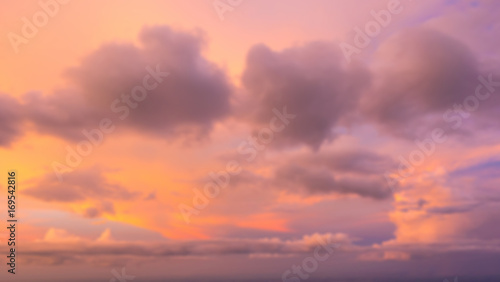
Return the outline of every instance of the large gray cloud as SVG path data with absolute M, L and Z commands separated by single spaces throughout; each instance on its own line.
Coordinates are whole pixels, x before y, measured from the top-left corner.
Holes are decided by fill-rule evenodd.
M 31 116 L 40 131 L 73 139 L 83 128 L 98 127 L 98 120 L 105 116 L 115 121 L 122 121 L 129 128 L 163 136 L 171 136 L 175 134 L 200 137 L 208 133 L 214 122 L 228 115 L 230 110 L 230 100 L 231 87 L 223 71 L 203 57 L 202 50 L 204 43 L 202 33 L 187 33 L 175 31 L 165 26 L 144 28 L 139 37 L 139 45 L 120 43 L 106 44 L 83 59 L 79 66 L 69 69 L 66 74 L 72 83 L 72 89 L 59 91 L 48 97 L 32 94 L 25 97 Z M 144 99 L 127 101 L 122 95 L 132 96 L 135 87 L 146 85 L 150 87 Z M 136 96 L 142 97 L 138 90 Z
M 280 52 L 276 52 L 263 45 L 254 46 L 249 52 L 247 58 L 247 64 L 242 79 L 243 85 L 248 95 L 244 105 L 247 110 L 247 118 L 254 124 L 254 128 L 258 130 L 261 126 L 267 125 L 273 114 L 273 108 L 281 109 L 286 106 L 287 112 L 297 116 L 278 136 L 272 145 L 292 145 L 305 144 L 317 150 L 323 142 L 334 138 L 332 130 L 342 117 L 354 109 L 362 90 L 369 84 L 369 76 L 367 71 L 359 66 L 347 65 L 337 45 L 321 42 L 313 42 L 303 46 L 293 47 Z
M 453 109 L 455 104 L 462 104 L 467 97 L 474 94 L 476 88 L 479 83 L 478 78 L 481 73 L 479 65 L 474 55 L 466 45 L 447 35 L 430 29 L 420 28 L 415 28 L 403 31 L 386 42 L 378 52 L 373 69 L 376 74 L 374 89 L 363 98 L 362 105 L 364 113 L 373 121 L 381 125 L 383 129 L 399 136 L 412 138 L 429 132 L 437 126 L 448 127 L 443 120 L 443 114 L 449 109 Z

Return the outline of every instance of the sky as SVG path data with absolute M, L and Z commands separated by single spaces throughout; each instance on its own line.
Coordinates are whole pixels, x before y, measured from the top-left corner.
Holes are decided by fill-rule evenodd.
M 500 143 L 500 108 L 499 5 L 498 1 L 324 0 L 299 1 L 229 0 L 159 1 L 1 0 L 0 35 L 0 153 L 2 225 L 8 226 L 8 172 L 15 171 L 16 192 L 15 265 L 9 265 L 11 230 L 1 227 L 1 281 L 338 281 L 498 281 L 500 254 Z

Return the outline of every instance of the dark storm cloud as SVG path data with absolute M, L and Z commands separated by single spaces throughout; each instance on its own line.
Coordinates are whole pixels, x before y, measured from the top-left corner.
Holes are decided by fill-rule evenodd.
M 375 89 L 363 98 L 363 109 L 366 114 L 385 129 L 399 136 L 411 137 L 427 131 L 439 124 L 446 109 L 451 108 L 457 103 L 461 103 L 469 95 L 473 94 L 478 83 L 478 65 L 472 52 L 462 43 L 442 33 L 428 29 L 419 28 L 402 31 L 399 35 L 388 40 L 377 54 L 375 71 L 378 75 Z
M 22 109 L 21 104 L 15 99 L 4 94 L 0 93 L 0 147 L 10 145 L 12 141 L 22 133 L 22 127 L 21 129 L 23 119 L 21 111 Z
M 273 145 L 293 145 L 304 144 L 318 150 L 322 143 L 335 137 L 332 130 L 342 117 L 354 109 L 362 90 L 369 84 L 369 76 L 367 71 L 363 68 L 351 65 L 345 65 L 344 58 L 338 47 L 334 44 L 314 42 L 298 47 L 293 47 L 280 52 L 276 52 L 263 45 L 254 46 L 247 55 L 247 64 L 242 79 L 243 86 L 248 95 L 243 108 L 247 110 L 246 117 L 254 126 L 256 130 L 268 124 L 273 114 L 273 108 L 282 109 L 286 106 L 287 112 L 296 116 L 290 124 L 277 136 Z
M 336 179 L 330 171 L 325 169 L 306 168 L 298 165 L 287 165 L 276 170 L 275 177 L 277 186 L 291 191 L 298 190 L 310 194 L 327 194 L 331 193 L 348 194 L 352 194 L 377 199 L 383 199 L 387 198 L 391 195 L 391 191 L 382 177 L 378 176 L 371 177 L 367 176 L 362 178 L 358 177 L 349 177 L 343 176 L 342 178 Z
M 64 183 L 59 181 L 57 177 L 51 172 L 40 179 L 31 182 L 35 184 L 23 191 L 25 194 L 44 201 L 67 202 L 74 202 L 86 200 L 100 200 L 104 199 L 115 200 L 132 200 L 139 193 L 129 191 L 124 187 L 118 184 L 111 183 L 104 178 L 103 171 L 97 168 L 86 169 L 82 169 L 66 174 Z M 103 208 L 99 209 L 105 211 L 112 211 L 112 207 L 107 204 L 103 204 Z M 89 211 L 92 215 L 96 211 Z
M 32 118 L 40 131 L 60 135 L 66 138 L 72 138 L 85 128 L 98 126 L 98 120 L 104 116 L 116 120 L 123 119 L 125 125 L 140 131 L 166 136 L 174 134 L 187 134 L 198 137 L 209 132 L 213 123 L 229 114 L 230 109 L 229 102 L 231 87 L 223 71 L 203 57 L 201 53 L 204 43 L 203 36 L 197 32 L 192 34 L 174 31 L 167 26 L 144 28 L 139 37 L 139 45 L 114 43 L 103 46 L 86 57 L 79 66 L 67 71 L 67 75 L 72 83 L 72 90 L 60 91 L 46 98 L 34 95 L 26 97 Z M 149 85 L 145 98 L 138 101 L 130 97 L 135 87 Z

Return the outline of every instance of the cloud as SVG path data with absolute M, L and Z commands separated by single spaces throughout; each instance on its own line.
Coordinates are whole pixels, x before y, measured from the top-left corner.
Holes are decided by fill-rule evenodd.
M 297 162 L 303 162 L 306 164 L 314 166 L 324 166 L 336 172 L 363 174 L 382 174 L 395 168 L 396 164 L 390 157 L 366 150 L 360 149 L 352 150 L 333 152 L 324 152 L 320 154 L 309 155 L 298 158 Z
M 383 261 L 387 260 L 406 261 L 411 259 L 410 254 L 405 252 L 393 251 L 388 251 L 386 252 L 372 252 L 362 253 L 359 257 L 360 260 L 365 261 Z
M 430 208 L 426 210 L 428 213 L 439 214 L 446 214 L 465 213 L 470 212 L 479 206 L 483 204 L 479 202 L 477 203 L 466 204 L 460 205 L 454 205 L 450 206 L 438 207 Z
M 97 109 L 86 106 L 85 98 L 79 92 L 68 90 L 58 90 L 53 95 L 45 96 L 38 92 L 32 92 L 28 93 L 23 96 L 23 105 L 28 119 L 34 123 L 37 130 L 42 133 L 59 136 L 75 141 L 79 140 L 83 138 L 81 131 L 83 129 L 94 128 L 98 126 L 99 122 L 106 114 Z
M 313 42 L 298 47 L 294 47 L 278 52 L 273 51 L 264 45 L 253 46 L 248 53 L 246 66 L 242 78 L 242 84 L 247 95 L 244 104 L 245 118 L 253 125 L 255 130 L 267 125 L 273 116 L 273 108 L 281 109 L 286 106 L 287 112 L 297 116 L 276 138 L 272 145 L 306 145 L 317 150 L 324 142 L 334 138 L 332 131 L 333 127 L 338 124 L 342 117 L 353 110 L 363 89 L 369 85 L 369 74 L 364 68 L 352 65 L 345 65 L 343 56 L 337 45 L 321 42 Z
M 41 200 L 51 202 L 77 202 L 91 199 L 102 200 L 106 199 L 111 200 L 131 200 L 140 194 L 136 192 L 131 192 L 124 187 L 118 184 L 111 183 L 105 178 L 102 169 L 94 168 L 88 169 L 79 169 L 67 174 L 64 182 L 60 182 L 52 172 L 39 179 L 31 181 L 32 185 L 22 192 L 28 195 Z M 103 203 L 99 210 L 108 211 L 114 210 L 110 206 L 111 202 Z M 97 214 L 95 210 L 88 211 L 89 216 Z
M 274 172 L 269 175 L 256 173 L 256 171 L 246 170 L 231 179 L 231 186 L 236 187 L 243 187 L 247 191 L 252 188 L 259 189 L 264 189 L 274 188 L 292 193 L 304 194 L 309 196 L 334 193 L 343 194 L 349 194 L 376 199 L 385 199 L 391 195 L 391 190 L 383 176 L 385 171 L 394 168 L 395 164 L 391 157 L 362 149 L 357 150 L 335 151 L 322 151 L 320 155 L 306 151 L 299 155 L 287 157 L 283 162 L 274 162 L 270 168 Z
M 201 33 L 186 33 L 173 30 L 166 26 L 144 27 L 139 36 L 139 46 L 123 43 L 112 43 L 104 45 L 84 58 L 79 66 L 69 69 L 66 74 L 71 83 L 71 89 L 63 89 L 47 97 L 31 94 L 25 97 L 31 118 L 41 132 L 58 135 L 65 138 L 74 139 L 82 129 L 96 128 L 101 118 L 108 117 L 117 122 L 122 122 L 129 128 L 150 134 L 166 137 L 181 136 L 203 137 L 210 131 L 214 122 L 227 116 L 230 111 L 230 96 L 232 89 L 223 71 L 203 57 L 202 50 L 205 42 Z M 137 87 L 148 85 L 147 95 L 143 97 Z M 134 93 L 143 98 L 134 101 Z
M 8 146 L 14 141 L 16 137 L 20 136 L 23 132 L 21 127 L 23 119 L 22 108 L 21 104 L 15 99 L 7 95 L 0 93 L 0 146 Z
M 442 116 L 448 108 L 452 108 L 454 104 L 461 103 L 469 95 L 473 95 L 478 82 L 478 63 L 474 55 L 468 47 L 456 39 L 434 30 L 422 28 L 415 28 L 402 31 L 382 45 L 376 56 L 373 70 L 376 74 L 374 88 L 369 95 L 364 95 L 362 103 L 364 113 L 373 121 L 380 125 L 385 130 L 399 136 L 412 137 L 428 132 L 442 122 Z
M 452 243 L 430 244 L 402 244 L 395 242 L 390 242 L 379 245 L 361 246 L 352 243 L 352 239 L 343 233 L 331 234 L 332 233 L 306 235 L 299 239 L 287 240 L 276 238 L 200 240 L 189 241 L 139 242 L 117 241 L 113 239 L 109 230 L 105 230 L 96 240 L 83 239 L 70 234 L 63 230 L 57 230 L 52 240 L 46 240 L 35 242 L 27 242 L 23 250 L 23 255 L 32 263 L 47 263 L 51 264 L 70 263 L 76 261 L 85 261 L 89 263 L 101 263 L 106 260 L 113 261 L 118 258 L 138 262 L 138 259 L 148 259 L 209 257 L 213 259 L 224 256 L 246 256 L 250 258 L 257 258 L 293 256 L 304 257 L 314 255 L 315 250 L 327 244 L 332 246 L 333 254 L 347 260 L 351 266 L 356 267 L 363 261 L 411 261 L 413 264 L 405 264 L 400 267 L 412 267 L 423 259 L 441 261 L 445 260 L 450 263 L 456 263 L 455 257 L 466 256 L 483 257 L 488 256 L 499 257 L 500 245 L 495 241 L 483 242 L 475 240 L 466 240 Z M 375 266 L 380 270 L 381 264 Z M 95 260 L 96 256 L 103 259 Z
M 115 211 L 113 203 L 109 201 L 101 201 L 93 206 L 88 208 L 84 211 L 83 216 L 89 218 L 95 218 L 99 217 L 103 214 L 106 213 L 111 214 L 115 214 Z
M 249 255 L 275 254 L 280 255 L 296 255 L 312 253 L 316 248 L 328 245 L 333 249 L 340 247 L 350 247 L 351 239 L 346 235 L 341 233 L 335 234 L 319 234 L 305 235 L 302 239 L 290 240 L 284 240 L 276 238 L 244 239 L 231 239 L 184 241 L 173 241 L 157 243 L 116 241 L 112 239 L 110 231 L 106 229 L 97 240 L 82 239 L 69 233 L 64 230 L 50 229 L 42 242 L 29 243 L 22 252 L 26 256 L 34 257 L 44 256 L 52 261 L 60 262 L 64 258 L 101 256 L 125 256 L 148 257 L 173 257 L 196 256 Z M 56 244 L 61 239 L 64 243 Z M 332 246 L 336 243 L 338 247 Z
M 488 67 L 492 67 L 498 69 L 498 65 L 500 58 L 496 50 L 499 42 L 498 37 L 500 33 L 500 26 L 496 23 L 496 16 L 500 11 L 500 7 L 496 1 L 483 1 L 474 3 L 467 1 L 457 1 L 456 5 L 450 5 L 446 7 L 446 11 L 439 17 L 436 17 L 426 23 L 426 25 L 444 32 L 467 43 L 470 48 L 474 50 L 476 55 L 481 58 Z
M 51 228 L 46 232 L 46 233 L 43 239 L 44 242 L 51 242 L 55 243 L 59 242 L 68 243 L 74 242 L 73 243 L 79 242 L 83 239 L 70 233 L 63 229 Z
M 291 191 L 296 190 L 301 191 L 307 194 L 327 194 L 331 193 L 348 194 L 352 194 L 377 199 L 383 199 L 387 198 L 391 195 L 391 191 L 382 177 L 344 177 L 337 179 L 333 176 L 331 172 L 325 169 L 320 169 L 308 168 L 297 165 L 286 165 L 276 169 L 275 177 L 277 186 Z

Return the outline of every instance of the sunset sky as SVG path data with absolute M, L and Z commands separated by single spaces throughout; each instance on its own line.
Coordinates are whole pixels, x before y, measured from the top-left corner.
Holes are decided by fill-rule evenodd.
M 1 0 L 0 35 L 0 171 L 5 175 L 0 182 L 2 216 L 0 281 L 338 281 L 378 282 L 393 281 L 500 281 L 500 20 L 500 1 L 323 0 L 199 0 L 13 1 Z M 17 171 L 16 275 L 8 273 L 7 186 L 7 171 Z M 317 261 L 315 249 L 336 243 L 335 251 L 324 261 Z M 316 259 L 317 266 L 303 277 L 292 270 L 295 265 L 307 269 L 307 258 Z

